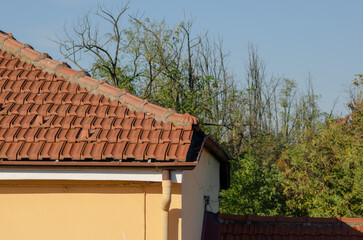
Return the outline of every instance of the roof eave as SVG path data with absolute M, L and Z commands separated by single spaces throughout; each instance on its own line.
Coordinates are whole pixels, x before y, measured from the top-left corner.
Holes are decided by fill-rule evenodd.
M 36 167 L 43 166 L 48 166 L 71 167 L 98 167 L 117 168 L 130 167 L 151 168 L 162 168 L 184 170 L 189 170 L 194 169 L 198 162 L 126 162 L 120 161 L 104 162 L 100 162 L 70 161 L 65 162 L 63 161 L 0 161 L 0 166 L 14 166 L 12 167 L 21 166 L 26 166 L 30 167 L 32 166 Z
M 229 162 L 231 158 L 231 157 L 223 148 L 211 135 L 207 135 L 204 143 L 204 147 L 212 153 L 221 161 L 225 162 Z

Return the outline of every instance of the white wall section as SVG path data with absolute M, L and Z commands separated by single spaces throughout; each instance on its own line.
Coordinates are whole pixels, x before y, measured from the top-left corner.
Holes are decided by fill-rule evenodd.
M 207 206 L 208 211 L 216 213 L 219 209 L 219 203 L 218 198 L 220 189 L 219 162 L 209 151 L 203 148 L 201 157 L 197 166 L 192 171 L 184 171 L 183 175 L 182 190 L 182 238 L 186 240 L 200 240 L 201 238 L 204 212 L 204 196 L 209 196 L 209 203 Z

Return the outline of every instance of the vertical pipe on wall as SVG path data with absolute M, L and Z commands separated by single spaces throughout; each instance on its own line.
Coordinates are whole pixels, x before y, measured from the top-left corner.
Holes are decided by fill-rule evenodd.
M 144 222 L 144 240 L 146 240 L 146 211 L 147 213 L 146 208 L 146 188 L 144 185 L 143 189 L 144 195 L 144 220 L 143 218 Z
M 171 201 L 171 195 L 172 185 L 170 175 L 170 170 L 163 170 L 162 175 L 162 203 L 161 208 L 162 212 L 161 219 L 161 234 L 162 240 L 168 240 L 169 230 L 169 209 Z

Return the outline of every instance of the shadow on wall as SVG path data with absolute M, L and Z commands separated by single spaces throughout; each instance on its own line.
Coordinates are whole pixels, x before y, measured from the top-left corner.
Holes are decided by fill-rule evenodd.
M 149 194 L 161 194 L 161 183 L 135 182 L 103 181 L 88 181 L 66 180 L 2 180 L 0 183 L 0 194 L 46 194 L 69 193 L 88 193 L 111 194 L 138 193 L 144 193 L 145 191 Z M 173 190 L 173 194 L 179 192 Z
M 178 239 L 180 229 L 179 228 L 179 223 L 181 220 L 181 209 L 170 209 L 169 214 L 169 239 Z
M 316 239 L 347 240 L 363 240 L 363 218 L 321 218 L 299 217 L 267 217 L 244 215 L 238 215 L 216 214 L 206 212 L 204 218 L 203 233 L 202 240 L 235 240 L 240 239 L 261 240 L 274 239 L 278 240 L 289 239 L 298 239 L 305 240 Z

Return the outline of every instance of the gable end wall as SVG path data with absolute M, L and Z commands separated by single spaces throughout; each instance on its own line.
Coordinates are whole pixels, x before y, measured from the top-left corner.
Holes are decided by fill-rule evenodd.
M 207 210 L 211 212 L 217 213 L 219 209 L 219 204 L 218 199 L 220 188 L 220 170 L 219 172 L 220 165 L 219 161 L 205 148 L 201 152 L 201 157 L 198 164 L 193 171 L 183 171 L 182 194 L 182 239 L 195 240 L 201 239 L 201 235 L 203 222 L 204 208 L 204 196 L 209 196 L 209 203 L 207 206 Z

